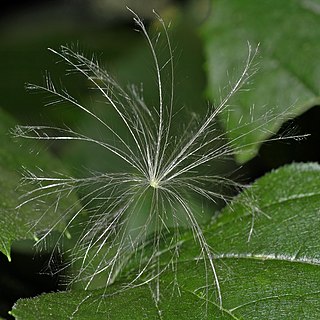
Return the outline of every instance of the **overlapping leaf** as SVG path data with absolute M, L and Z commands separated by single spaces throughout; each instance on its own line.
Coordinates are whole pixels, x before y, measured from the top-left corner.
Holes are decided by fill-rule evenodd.
M 48 195 L 40 196 L 31 203 L 16 209 L 24 200 L 23 195 L 32 190 L 29 185 L 21 186 L 21 181 L 23 166 L 28 166 L 28 168 L 38 171 L 37 166 L 41 166 L 42 170 L 54 171 L 62 174 L 66 172 L 61 163 L 47 152 L 34 153 L 32 144 L 24 144 L 23 148 L 19 148 L 19 144 L 15 142 L 9 132 L 15 124 L 8 114 L 2 111 L 0 112 L 0 191 L 0 251 L 6 255 L 10 261 L 10 251 L 11 245 L 14 240 L 27 239 L 33 239 L 37 233 L 45 230 L 51 226 L 71 207 L 77 205 L 77 197 L 71 193 L 67 198 L 59 199 L 59 193 Z M 58 201 L 61 202 L 58 211 L 53 204 Z M 64 223 L 62 219 L 61 223 L 56 223 L 56 229 L 59 229 Z M 40 219 L 45 214 L 47 219 Z

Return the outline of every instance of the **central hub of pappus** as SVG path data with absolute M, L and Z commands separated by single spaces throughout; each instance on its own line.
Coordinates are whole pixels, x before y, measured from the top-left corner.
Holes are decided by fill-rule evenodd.
M 151 177 L 149 182 L 150 186 L 154 188 L 158 188 L 159 186 L 159 180 L 157 178 L 153 177 Z

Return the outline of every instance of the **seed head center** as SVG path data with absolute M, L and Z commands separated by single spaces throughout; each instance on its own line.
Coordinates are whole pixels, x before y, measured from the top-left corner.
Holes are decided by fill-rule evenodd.
M 151 178 L 149 182 L 151 187 L 156 188 L 160 187 L 159 186 L 159 182 L 156 178 L 152 177 L 154 178 Z

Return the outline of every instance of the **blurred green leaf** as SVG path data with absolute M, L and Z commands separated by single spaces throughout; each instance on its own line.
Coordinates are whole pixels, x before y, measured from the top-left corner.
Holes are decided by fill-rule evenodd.
M 58 112 L 62 109 L 56 106 L 44 109 L 43 104 L 47 102 L 48 95 L 30 94 L 25 88 L 25 83 L 44 84 L 45 70 L 53 71 L 52 78 L 60 88 L 60 81 L 66 85 L 68 92 L 85 98 L 91 93 L 85 78 L 78 75 L 66 75 L 65 64 L 59 62 L 59 58 L 53 55 L 47 48 L 57 49 L 63 44 L 76 46 L 80 52 L 84 51 L 89 58 L 94 53 L 99 56 L 99 60 L 103 58 L 111 61 L 120 57 L 125 53 L 127 48 L 134 46 L 139 35 L 126 27 L 111 28 L 94 23 L 76 23 L 70 20 L 69 14 L 67 19 L 58 20 L 49 13 L 37 16 L 23 22 L 5 25 L 0 31 L 1 46 L 0 51 L 0 60 L 6 62 L 2 64 L 2 76 L 4 80 L 0 87 L 1 102 L 3 109 L 13 114 L 16 118 L 29 124 L 34 123 L 66 124 L 71 125 L 77 122 L 82 117 L 81 113 L 77 113 L 73 108 L 64 108 L 64 113 Z
M 216 287 L 212 282 L 212 274 L 206 272 L 204 260 L 200 258 L 191 233 L 187 232 L 181 236 L 181 245 L 175 273 L 172 270 L 168 250 L 161 251 L 160 264 L 168 267 L 160 274 L 160 301 L 156 300 L 154 294 L 155 289 L 152 283 L 124 289 L 120 283 L 105 289 L 89 291 L 74 291 L 45 294 L 33 299 L 20 299 L 14 307 L 12 313 L 18 320 L 47 319 L 144 319 L 303 319 L 315 319 L 319 317 L 320 303 L 319 295 L 320 279 L 319 228 L 320 192 L 320 166 L 316 164 L 293 164 L 281 168 L 268 174 L 255 182 L 252 186 L 235 199 L 208 228 L 205 232 L 206 239 L 214 251 L 214 259 L 222 294 L 223 308 L 219 308 L 216 293 Z
M 259 55 L 262 59 L 256 59 L 258 71 L 253 77 L 251 83 L 247 85 L 248 91 L 238 92 L 231 100 L 223 115 L 224 126 L 230 131 L 229 138 L 236 139 L 235 145 L 243 149 L 236 155 L 238 162 L 243 163 L 255 156 L 262 141 L 277 131 L 286 120 L 302 113 L 312 106 L 320 103 L 320 66 L 319 62 L 320 50 L 320 37 L 319 0 L 293 1 L 240 1 L 236 0 L 224 1 L 218 0 L 212 2 L 213 9 L 203 29 L 203 36 L 207 59 L 207 70 L 209 79 L 208 94 L 215 101 L 219 100 L 222 92 L 229 90 L 229 83 L 234 81 L 244 65 L 248 52 L 248 41 L 253 49 L 259 45 Z M 255 129 L 261 125 L 261 130 Z
M 54 172 L 65 173 L 66 171 L 60 162 L 47 152 L 36 153 L 32 153 L 32 144 L 25 143 L 21 146 L 13 141 L 10 131 L 15 125 L 15 121 L 4 111 L 0 110 L 0 191 L 0 213 L 1 217 L 0 222 L 0 251 L 4 253 L 10 261 L 10 248 L 13 241 L 23 239 L 32 239 L 36 237 L 36 233 L 43 231 L 50 227 L 64 215 L 67 209 L 77 204 L 77 198 L 72 192 L 68 197 L 60 199 L 58 194 L 54 194 L 39 198 L 25 205 L 18 209 L 15 208 L 25 200 L 22 196 L 34 188 L 29 185 L 21 186 L 22 171 L 23 167 L 39 172 L 38 166 L 42 169 L 41 173 Z M 55 226 L 57 230 L 65 224 L 63 219 Z M 55 206 L 56 201 L 61 202 L 57 211 Z M 41 219 L 43 214 L 47 215 L 45 219 Z

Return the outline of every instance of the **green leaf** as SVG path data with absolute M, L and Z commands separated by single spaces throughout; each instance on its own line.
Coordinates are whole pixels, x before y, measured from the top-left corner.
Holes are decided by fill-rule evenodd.
M 58 195 L 51 195 L 37 199 L 40 201 L 33 201 L 25 205 L 18 209 L 16 209 L 24 200 L 23 195 L 33 190 L 34 186 L 27 185 L 22 188 L 21 181 L 22 176 L 21 172 L 23 167 L 39 172 L 38 166 L 43 171 L 42 174 L 48 172 L 58 172 L 62 173 L 66 172 L 60 162 L 47 152 L 42 152 L 38 154 L 32 152 L 33 147 L 31 143 L 25 143 L 21 146 L 19 143 L 15 143 L 10 133 L 15 124 L 14 120 L 6 113 L 0 109 L 0 194 L 0 252 L 4 253 L 10 261 L 10 249 L 13 241 L 23 239 L 35 239 L 38 233 L 47 229 L 60 219 L 67 209 L 77 202 L 77 197 L 72 193 L 66 198 L 61 199 L 58 211 L 55 207 L 55 204 L 58 199 Z M 59 230 L 66 224 L 62 221 L 56 224 L 55 229 Z M 45 219 L 41 219 L 41 215 L 45 215 Z
M 104 289 L 88 291 L 74 291 L 45 294 L 33 299 L 21 299 L 15 305 L 11 313 L 19 320 L 49 319 L 199 319 L 317 319 L 320 315 L 320 243 L 319 238 L 320 218 L 320 166 L 316 164 L 292 164 L 274 171 L 259 179 L 248 189 L 235 199 L 205 231 L 205 235 L 214 252 L 214 261 L 222 293 L 223 307 L 219 307 L 214 281 L 210 272 L 206 273 L 203 259 L 199 259 L 199 252 L 189 231 L 181 236 L 181 244 L 178 261 L 170 265 L 170 255 L 166 254 L 166 249 L 162 252 L 160 263 L 169 266 L 160 274 L 160 301 L 156 300 L 154 294 L 155 287 L 152 282 L 125 289 L 119 283 Z
M 220 99 L 222 89 L 229 90 L 229 83 L 234 81 L 243 68 L 248 54 L 248 41 L 253 49 L 259 45 L 259 55 L 261 59 L 256 59 L 258 70 L 246 87 L 248 90 L 235 94 L 222 115 L 224 124 L 230 132 L 228 137 L 235 140 L 235 147 L 241 147 L 242 151 L 237 154 L 237 160 L 242 163 L 255 156 L 262 141 L 268 138 L 271 134 L 276 132 L 285 121 L 304 112 L 309 108 L 320 103 L 320 66 L 318 60 L 320 53 L 320 37 L 319 0 L 303 1 L 296 0 L 288 1 L 279 1 L 275 0 L 267 1 L 233 0 L 227 1 L 217 0 L 212 2 L 213 10 L 203 29 L 203 35 L 207 60 L 207 70 L 209 80 L 208 93 L 214 102 Z M 264 125 L 262 130 L 255 129 L 260 125 Z

